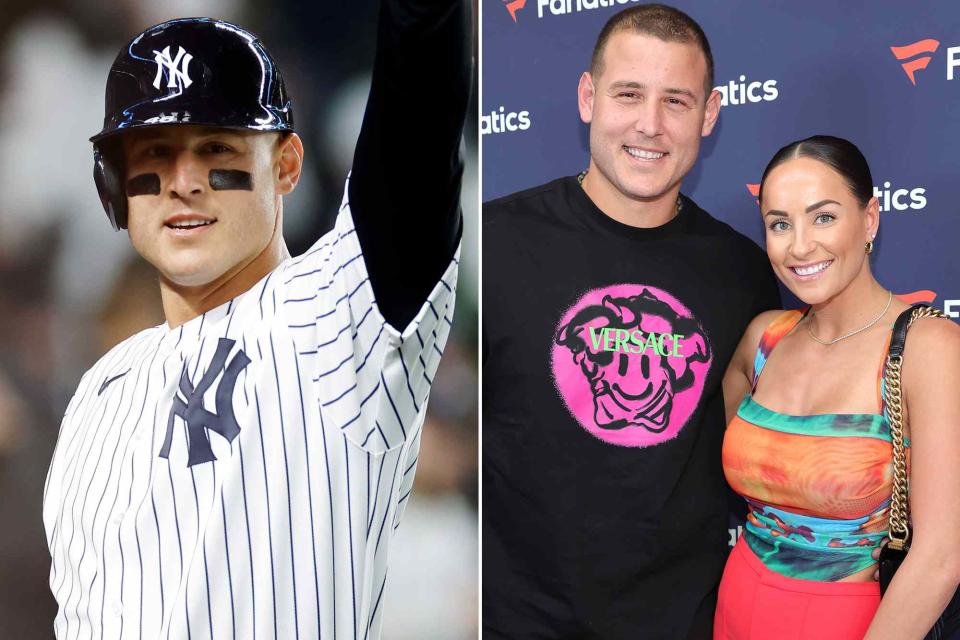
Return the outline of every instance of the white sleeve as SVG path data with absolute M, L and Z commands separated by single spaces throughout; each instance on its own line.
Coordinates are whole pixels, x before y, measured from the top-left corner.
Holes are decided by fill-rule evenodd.
M 344 199 L 333 230 L 320 239 L 307 253 L 289 263 L 283 273 L 284 311 L 288 325 L 297 338 L 301 368 L 311 371 L 326 428 L 337 427 L 353 443 L 374 454 L 400 446 L 410 438 L 423 419 L 430 388 L 451 327 L 459 260 L 459 249 L 413 320 L 402 331 L 388 324 L 378 309 L 357 236 L 345 190 Z

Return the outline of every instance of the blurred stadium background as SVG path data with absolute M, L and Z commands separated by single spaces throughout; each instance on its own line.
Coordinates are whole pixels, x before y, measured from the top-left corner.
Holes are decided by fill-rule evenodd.
M 125 235 L 113 232 L 102 210 L 92 179 L 92 148 L 86 139 L 101 127 L 106 72 L 120 47 L 134 34 L 167 18 L 205 15 L 235 21 L 259 35 L 277 59 L 294 102 L 297 127 L 306 144 L 306 167 L 300 186 L 285 202 L 285 232 L 292 254 L 299 254 L 333 223 L 363 112 L 375 44 L 376 0 L 272 0 L 115 0 L 2 0 L 0 12 L 0 638 L 51 638 L 55 605 L 48 587 L 49 558 L 41 518 L 41 495 L 61 416 L 82 373 L 109 348 L 138 330 L 163 322 L 154 271 L 134 254 Z M 476 96 L 474 91 L 463 145 L 466 168 L 462 197 L 465 222 L 460 284 L 454 330 L 433 389 L 414 492 L 392 550 L 383 639 L 456 640 L 477 636 L 477 351 L 477 248 L 478 190 Z

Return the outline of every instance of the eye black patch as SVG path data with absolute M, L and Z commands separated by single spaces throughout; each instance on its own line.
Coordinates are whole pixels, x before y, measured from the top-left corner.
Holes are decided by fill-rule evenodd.
M 209 173 L 209 184 L 213 190 L 242 190 L 253 191 L 253 182 L 252 175 L 246 171 L 236 170 L 212 169 Z
M 126 196 L 131 197 L 146 195 L 159 195 L 161 190 L 159 174 L 153 173 L 146 173 L 135 177 L 127 181 L 126 186 Z

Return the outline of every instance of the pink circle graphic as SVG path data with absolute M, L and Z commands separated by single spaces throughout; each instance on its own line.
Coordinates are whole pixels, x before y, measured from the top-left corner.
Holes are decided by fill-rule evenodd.
M 554 331 L 552 354 L 552 368 L 554 383 L 567 408 L 585 430 L 602 441 L 623 447 L 645 447 L 659 444 L 676 437 L 694 412 L 702 395 L 713 354 L 708 337 L 701 324 L 677 298 L 662 289 L 638 284 L 617 284 L 592 290 L 580 297 L 564 314 Z

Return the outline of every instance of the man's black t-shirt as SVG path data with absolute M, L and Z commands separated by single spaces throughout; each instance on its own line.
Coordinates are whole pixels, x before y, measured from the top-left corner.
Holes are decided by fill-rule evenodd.
M 485 638 L 533 638 L 674 639 L 709 635 L 717 587 L 728 550 L 727 493 L 720 456 L 725 419 L 721 385 L 723 373 L 749 321 L 759 312 L 779 306 L 779 296 L 766 255 L 751 241 L 683 197 L 680 213 L 665 225 L 649 229 L 630 227 L 608 217 L 592 203 L 573 176 L 485 204 L 483 216 L 483 620 Z

